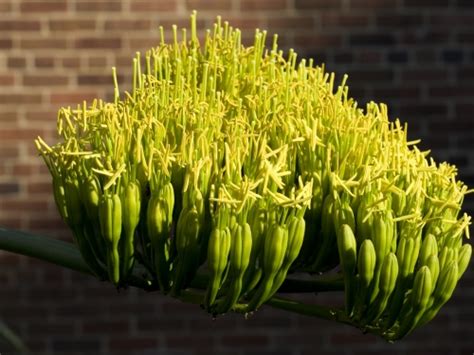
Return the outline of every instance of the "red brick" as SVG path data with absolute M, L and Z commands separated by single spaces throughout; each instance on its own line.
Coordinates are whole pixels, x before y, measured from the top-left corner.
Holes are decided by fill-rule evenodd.
M 313 34 L 300 34 L 302 35 L 297 34 L 295 37 L 295 44 L 299 46 L 305 47 L 320 48 L 335 47 L 339 46 L 342 42 L 342 38 L 338 35 L 322 34 L 315 33 Z
M 36 129 L 15 129 L 3 128 L 1 129 L 0 130 L 0 139 L 1 139 L 5 141 L 26 140 L 32 143 L 35 138 L 40 135 L 44 135 L 44 130 Z
M 7 12 L 11 11 L 12 7 L 11 2 L 11 0 L 5 0 L 0 3 L 0 12 L 6 13 Z
M 468 98 L 472 98 L 474 95 L 474 86 L 470 86 L 458 85 L 454 86 L 444 85 L 443 86 L 429 87 L 429 96 L 439 99 L 446 98 L 461 98 L 463 97 Z
M 15 79 L 14 75 L 10 74 L 0 74 L 0 86 L 10 86 L 14 85 L 15 81 Z
M 448 7 L 450 3 L 450 0 L 404 0 L 404 5 L 408 7 Z
M 457 0 L 457 6 L 463 8 L 463 7 L 467 8 L 471 8 L 474 7 L 474 3 L 470 0 Z
M 46 307 L 38 305 L 24 305 L 20 307 L 10 307 L 4 310 L 3 313 L 5 317 L 23 317 L 27 316 L 28 318 L 35 319 L 45 319 L 48 315 L 48 311 Z M 19 277 L 25 277 L 25 280 L 29 278 L 31 279 L 31 276 L 36 277 L 36 276 L 30 269 L 30 273 L 22 273 Z
M 156 337 L 152 338 L 140 337 L 133 337 L 128 338 L 124 337 L 117 338 L 119 337 L 110 339 L 109 344 L 109 348 L 114 351 L 133 351 L 151 349 L 155 349 L 158 345 L 158 340 Z
M 40 30 L 40 22 L 38 21 L 16 20 L 18 19 L 13 20 L 3 19 L 0 23 L 0 31 L 13 31 L 17 32 L 28 31 L 36 31 Z
M 62 91 L 64 92 L 53 92 L 51 95 L 51 103 L 56 105 L 59 104 L 63 105 L 70 104 L 76 104 L 81 103 L 85 100 L 90 101 L 98 96 L 96 92 L 68 92 Z
M 159 1 L 145 1 L 141 0 L 141 1 L 132 0 L 130 7 L 132 11 L 137 12 L 161 11 L 173 11 L 177 9 L 177 0 Z
M 431 45 L 445 45 L 451 41 L 451 35 L 446 31 L 430 30 L 422 32 L 409 31 L 400 33 L 400 43 L 404 45 L 406 44 L 411 45 L 424 45 L 422 46 Z
M 232 5 L 232 1 L 230 0 L 188 0 L 186 1 L 187 9 L 190 10 L 196 9 L 200 11 L 210 10 L 214 12 L 216 11 L 229 10 L 231 9 Z
M 83 19 L 77 19 L 58 19 L 49 21 L 49 26 L 50 30 L 59 32 L 70 31 L 93 30 L 96 28 L 96 21 L 88 19 L 87 20 Z
M 298 355 L 314 355 L 314 348 L 318 349 L 317 354 L 320 355 L 339 355 L 338 351 L 332 350 L 319 350 L 319 346 L 315 345 L 314 346 L 314 342 L 311 342 L 311 343 L 305 346 L 303 344 L 303 348 L 299 353 L 298 351 Z M 283 351 L 278 354 L 281 355 L 285 354 L 284 347 L 279 349 L 283 349 Z M 291 349 L 288 349 L 286 353 L 291 352 Z M 312 338 L 314 339 L 314 335 Z
M 376 350 L 365 348 L 367 349 L 365 349 L 361 351 L 357 351 L 357 350 L 353 352 L 353 355 L 379 355 L 379 352 Z M 399 355 L 399 352 L 395 350 L 385 350 L 384 348 L 384 355 Z M 361 337 L 363 336 L 362 334 Z
M 21 163 L 15 163 L 12 168 L 12 172 L 13 176 L 29 176 L 34 174 L 38 171 L 37 166 L 29 164 Z
M 39 166 L 39 175 L 42 176 L 50 178 L 50 173 L 46 165 L 45 164 Z M 34 157 L 37 158 L 38 154 L 35 150 L 33 154 L 29 154 L 30 157 Z M 57 132 L 55 132 L 55 137 L 57 137 Z
M 474 104 L 470 103 L 458 103 L 460 104 L 456 104 L 456 108 L 455 109 L 456 113 L 456 117 L 458 117 L 461 119 L 471 120 L 472 122 L 472 114 L 474 111 Z
M 2 250 L 0 253 L 1 257 L 0 258 L 0 265 L 7 265 L 16 266 L 16 267 L 20 265 L 21 259 L 24 257 L 17 254 L 15 254 L 7 252 Z M 0 225 L 4 226 L 5 225 L 1 222 L 0 221 Z M 1 216 L 0 219 L 1 221 Z
M 102 321 L 104 320 L 85 321 L 82 326 L 82 331 L 89 334 L 93 334 L 99 332 L 106 332 L 109 334 L 126 333 L 130 333 L 129 322 L 125 319 L 123 320 L 112 320 Z
M 341 52 L 336 52 L 334 55 L 334 61 L 337 63 L 352 63 L 354 59 L 354 56 L 352 52 L 348 52 L 345 51 Z
M 88 37 L 90 38 L 82 38 L 76 39 L 75 43 L 75 47 L 81 49 L 117 49 L 121 47 L 121 40 L 119 37 L 111 38 L 94 38 Z
M 474 43 L 474 33 L 470 32 L 460 32 L 462 33 L 458 33 L 456 38 L 459 43 Z
M 68 47 L 68 42 L 66 39 L 46 38 L 39 38 L 35 39 L 22 39 L 20 42 L 20 47 L 23 49 L 64 49 Z
M 0 215 L 0 225 L 4 228 L 17 229 L 21 229 L 23 224 L 23 222 L 22 218 L 18 216 L 13 217 L 4 215 Z M 3 255 L 0 259 L 0 266 L 3 262 L 1 260 L 2 258 L 3 260 Z M 10 265 L 10 263 L 7 264 Z
M 71 275 L 71 281 L 74 283 L 80 283 L 85 284 L 90 278 L 90 276 L 80 273 L 75 273 Z M 78 310 L 72 306 L 65 306 L 60 310 L 60 314 L 65 315 L 72 315 L 77 314 Z M 83 313 L 92 314 L 97 307 L 93 306 L 99 303 L 95 302 L 94 305 L 86 305 L 88 304 L 80 305 L 85 308 Z M 72 233 L 69 233 L 68 238 L 66 238 L 65 242 L 70 242 L 73 238 Z M 103 319 L 102 317 L 98 317 L 93 320 Z M 109 299 L 114 296 L 109 295 Z M 85 287 L 84 290 L 88 290 Z
M 9 57 L 7 60 L 7 66 L 10 68 L 24 68 L 26 65 L 26 58 L 22 57 L 18 57 L 14 56 L 15 57 Z
M 420 15 L 395 14 L 394 14 L 388 15 L 381 15 L 376 17 L 376 25 L 380 27 L 399 27 L 403 28 L 408 27 L 418 27 L 423 25 L 423 17 Z
M 12 182 L 0 182 L 0 195 L 16 194 L 17 193 L 20 191 L 20 187 L 18 183 Z M 0 138 L 1 136 L 2 130 L 1 132 L 0 130 Z
M 60 321 L 54 320 L 56 321 L 40 322 L 35 321 L 28 323 L 28 331 L 36 335 L 41 335 L 46 337 L 51 334 L 60 335 L 69 335 L 74 333 L 74 324 L 71 322 Z M 37 290 L 36 287 L 33 292 Z
M 358 52 L 356 55 L 356 61 L 360 62 L 369 63 L 380 63 L 382 59 L 382 55 L 380 51 L 374 50 L 365 50 Z
M 82 86 L 83 85 L 113 85 L 113 82 L 112 75 L 79 75 L 78 78 L 78 85 Z
M 27 192 L 30 194 L 35 195 L 42 194 L 50 196 L 52 196 L 52 186 L 51 182 L 29 182 L 27 186 Z
M 131 20 L 127 19 L 119 19 L 121 20 L 114 19 L 106 20 L 105 25 L 105 30 L 118 30 L 116 31 L 133 30 L 137 31 L 140 30 L 150 30 L 152 24 L 150 20 L 144 19 Z
M 33 104 L 40 103 L 41 101 L 41 95 L 37 94 L 21 94 L 17 93 L 13 94 L 0 93 L 0 105 L 27 104 Z
M 27 121 L 32 121 L 36 122 L 37 121 L 54 123 L 57 117 L 57 112 L 50 109 L 46 109 L 48 110 L 35 110 L 27 111 L 26 113 L 26 117 Z
M 426 48 L 424 49 L 420 49 L 415 51 L 415 58 L 418 64 L 419 63 L 424 65 L 422 66 L 426 66 L 427 63 L 432 63 L 436 62 L 438 57 L 437 53 L 434 49 L 430 48 Z M 424 68 L 420 69 L 423 70 L 423 69 Z
M 73 353 L 78 350 L 76 349 L 81 349 L 81 353 L 100 353 L 101 344 L 99 339 L 68 338 L 64 336 L 52 340 L 52 347 L 54 352 L 66 354 Z
M 439 132 L 443 133 L 449 131 L 453 133 L 463 132 L 467 131 L 471 131 L 474 127 L 474 122 L 470 121 L 463 121 L 457 120 L 459 121 L 436 120 L 432 120 L 429 124 L 429 128 L 435 132 Z
M 153 309 L 150 305 L 145 302 L 135 303 L 122 303 L 117 301 L 117 302 L 109 304 L 108 306 L 108 310 L 113 314 L 119 314 L 122 312 L 140 313 L 145 312 L 149 312 L 151 308 L 152 309 Z
M 68 85 L 68 77 L 60 75 L 48 75 L 25 75 L 23 79 L 23 84 L 26 86 L 49 86 Z
M 298 17 L 272 17 L 267 20 L 268 24 L 268 28 L 273 31 L 285 29 L 302 29 L 300 30 L 308 29 L 310 30 L 314 28 L 315 21 L 313 17 L 305 16 L 300 16 Z M 245 27 L 250 27 L 249 25 Z M 257 27 L 259 26 L 254 26 Z
M 295 7 L 297 10 L 316 9 L 338 9 L 342 7 L 342 5 L 341 0 L 295 0 Z
M 465 53 L 460 49 L 450 49 L 448 50 L 443 50 L 441 53 L 441 57 L 443 62 L 449 64 L 458 64 L 463 62 L 464 55 Z
M 418 68 L 414 69 L 407 69 L 401 72 L 401 76 L 403 81 L 426 82 L 442 82 L 446 80 L 448 76 L 448 73 L 446 69 L 427 69 Z
M 175 349 L 205 349 L 209 350 L 213 348 L 214 339 L 208 335 L 187 335 L 184 334 L 180 335 L 170 335 L 166 336 L 166 343 L 167 347 Z
M 13 159 L 17 158 L 19 154 L 19 150 L 17 146 L 6 145 L 3 141 L 2 144 L 0 146 L 0 159 L 3 161 L 7 159 Z
M 248 345 L 253 347 L 257 346 L 262 347 L 268 344 L 269 342 L 268 336 L 264 335 L 224 335 L 221 340 L 222 344 L 230 346 L 238 346 L 238 344 L 244 343 Z
M 129 38 L 127 41 L 129 47 L 133 49 L 133 51 L 147 50 L 152 47 L 156 47 L 159 43 L 158 39 L 154 38 L 132 37 L 134 38 Z M 129 63 L 131 63 L 132 59 L 129 55 Z
M 12 111 L 12 108 L 11 108 L 7 110 L 6 109 L 4 106 L 1 111 L 0 109 L 0 122 L 9 123 L 15 123 L 19 121 L 20 113 L 17 111 L 19 110 Z
M 117 67 L 120 68 L 125 68 L 127 69 L 131 67 L 133 63 L 132 58 L 130 55 L 118 55 L 114 57 L 113 60 L 112 64 Z M 116 70 L 120 71 L 119 69 Z
M 287 0 L 262 0 L 258 1 L 250 0 L 240 0 L 240 9 L 243 11 L 258 11 L 263 10 L 267 11 L 276 10 L 285 10 L 287 6 Z
M 107 64 L 107 58 L 105 57 L 99 56 L 97 57 L 90 57 L 87 62 L 88 66 L 92 68 L 96 68 L 95 67 L 99 68 L 103 68 L 107 67 L 108 70 L 109 68 Z
M 257 329 L 261 330 L 270 329 L 277 329 L 288 330 L 289 321 L 287 316 L 282 314 L 280 316 L 262 312 L 265 314 L 260 314 L 256 313 L 250 318 L 246 320 L 245 325 L 249 329 Z
M 369 22 L 369 18 L 365 15 L 361 15 L 353 14 L 347 15 L 331 13 L 323 13 L 321 16 L 321 23 L 323 28 L 330 27 L 340 28 L 341 27 L 366 27 Z
M 409 104 L 403 105 L 400 110 L 401 115 L 406 115 L 407 117 L 420 116 L 426 117 L 430 116 L 438 116 L 445 117 L 447 112 L 447 108 L 445 105 L 436 103 L 431 103 L 429 104 L 422 104 L 424 105 L 416 104 Z
M 0 208 L 1 208 L 7 211 L 14 212 L 24 211 L 31 212 L 44 211 L 48 209 L 48 205 L 47 201 L 39 201 L 23 200 L 19 200 L 16 196 L 15 199 L 11 199 L 7 200 L 3 199 L 0 203 Z
M 394 44 L 395 40 L 393 33 L 376 32 L 376 33 L 353 34 L 349 36 L 349 41 L 350 45 L 355 46 L 390 46 Z
M 395 8 L 397 5 L 397 0 L 349 0 L 350 2 L 350 8 L 355 9 L 368 9 L 375 10 L 381 8 Z
M 382 82 L 384 83 L 392 81 L 393 77 L 393 73 L 391 70 L 375 69 L 369 70 L 371 69 L 357 69 L 353 70 L 350 70 L 348 74 L 350 82 L 367 82 L 371 83 L 378 82 Z
M 373 90 L 375 97 L 380 100 L 393 100 L 408 99 L 419 100 L 421 92 L 419 87 L 411 87 L 396 87 L 376 89 Z
M 4 289 L 6 288 L 10 288 L 8 287 L 11 286 L 12 281 L 11 283 L 9 276 L 4 271 L 0 272 L 0 281 L 4 287 Z M 1 295 L 0 297 L 2 297 L 5 295 Z
M 65 68 L 80 68 L 81 65 L 80 58 L 76 57 L 67 57 L 61 59 L 62 66 Z
M 104 11 L 105 12 L 112 12 L 121 11 L 122 7 L 122 3 L 119 1 L 87 1 L 79 0 L 76 6 L 76 10 L 80 12 L 91 12 L 95 13 Z
M 67 1 L 58 1 L 23 1 L 20 5 L 20 10 L 23 12 L 32 12 L 30 13 L 45 12 L 49 13 L 52 12 L 63 12 L 67 10 Z
M 450 145 L 449 144 L 449 136 L 448 136 L 444 134 L 440 135 L 436 135 L 432 134 L 428 136 L 423 138 L 422 142 L 418 145 L 422 149 L 441 149 L 445 148 Z
M 63 226 L 63 222 L 60 218 L 44 217 L 46 216 L 36 217 L 30 216 L 30 219 L 28 223 L 28 228 L 35 230 L 39 229 L 44 230 L 55 230 L 62 227 Z
M 185 324 L 184 319 L 169 319 L 145 318 L 144 316 L 137 320 L 137 328 L 141 335 L 142 334 L 150 332 L 154 333 L 159 331 L 164 328 L 168 329 L 180 330 L 184 328 Z M 192 324 L 196 327 L 195 323 Z
M 58 301 L 62 299 L 68 299 L 70 302 L 77 298 L 77 291 L 73 289 L 69 288 L 54 288 L 47 285 L 42 285 L 39 287 L 37 287 L 30 292 L 29 298 L 37 297 L 40 300 L 46 300 L 49 302 L 53 301 Z M 39 303 L 42 301 L 37 301 Z
M 442 27 L 446 26 L 448 29 L 452 29 L 454 25 L 457 29 L 457 27 L 462 26 L 471 27 L 474 22 L 474 15 L 467 13 L 462 14 L 460 13 L 453 14 L 448 13 L 438 14 L 432 15 L 428 18 L 428 22 L 430 26 L 437 27 Z
M 65 280 L 64 273 L 62 269 L 55 267 L 57 266 L 52 264 L 49 266 L 44 265 L 44 269 L 42 273 L 42 277 L 41 281 L 42 285 L 48 286 L 56 284 L 56 285 L 61 284 L 63 284 Z
M 0 49 L 7 49 L 12 48 L 12 43 L 13 43 L 11 39 L 0 39 Z
M 339 332 L 332 334 L 329 341 L 333 344 L 373 344 L 377 342 L 377 338 L 373 335 L 369 334 L 363 335 L 357 333 L 353 330 L 352 332 L 344 333 Z
M 36 68 L 50 68 L 54 67 L 55 63 L 55 58 L 51 57 L 38 57 L 34 60 Z

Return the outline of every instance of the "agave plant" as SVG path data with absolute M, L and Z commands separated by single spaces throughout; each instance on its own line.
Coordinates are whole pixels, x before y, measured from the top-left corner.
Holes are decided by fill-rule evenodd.
M 372 102 L 362 109 L 349 95 L 346 78 L 336 85 L 335 76 L 309 60 L 298 60 L 295 51 L 284 52 L 278 48 L 276 34 L 267 48 L 267 32 L 256 30 L 253 46 L 241 45 L 241 32 L 219 18 L 212 29 L 207 31 L 203 44 L 196 34 L 196 13 L 191 14 L 191 30 L 173 28 L 173 36 L 167 44 L 162 27 L 160 45 L 133 59 L 133 87 L 131 92 L 120 92 L 114 68 L 114 102 L 97 101 L 59 110 L 58 131 L 63 140 L 51 146 L 38 137 L 37 146 L 53 177 L 54 196 L 60 215 L 72 230 L 77 247 L 92 274 L 119 287 L 137 286 L 203 305 L 213 316 L 232 311 L 251 314 L 265 304 L 284 309 L 343 322 L 394 341 L 431 320 L 451 296 L 458 281 L 467 268 L 473 250 L 462 241 L 469 233 L 470 216 L 460 212 L 468 188 L 456 178 L 456 168 L 446 163 L 439 164 L 417 148 L 418 141 L 408 141 L 406 124 L 389 120 L 386 105 Z M 295 302 L 276 296 L 285 291 L 299 292 L 312 291 L 344 291 L 345 301 L 338 309 Z M 311 281 L 299 280 L 302 273 L 311 275 Z

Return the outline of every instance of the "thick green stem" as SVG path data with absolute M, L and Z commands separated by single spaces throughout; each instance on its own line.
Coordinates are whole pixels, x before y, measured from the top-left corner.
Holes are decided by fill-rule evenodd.
M 92 272 L 84 261 L 78 249 L 74 244 L 51 238 L 20 231 L 4 229 L 0 227 L 0 249 L 32 257 L 46 261 L 86 274 L 92 275 Z M 334 276 L 324 277 L 312 280 L 307 280 L 287 279 L 278 292 L 287 293 L 319 292 L 330 291 L 338 291 L 343 290 L 343 284 L 338 275 Z M 155 291 L 159 289 L 157 285 L 144 278 L 140 277 L 145 271 L 136 265 L 134 274 L 129 276 L 128 283 L 132 286 L 141 288 L 150 291 Z M 191 283 L 190 287 L 200 290 L 205 290 L 208 282 L 208 275 L 198 274 Z
M 20 354 L 29 354 L 29 350 L 26 346 L 21 340 L 4 322 L 0 320 L 0 339 L 1 339 L 8 343 Z
M 4 229 L 0 227 L 0 250 L 5 250 L 50 262 L 92 276 L 92 273 L 83 259 L 78 249 L 74 244 L 51 238 L 39 236 L 24 232 Z M 296 301 L 278 297 L 273 297 L 265 303 L 272 307 L 304 315 L 316 317 L 356 326 L 345 314 L 343 310 L 327 308 L 322 306 L 302 304 Z M 287 279 L 278 292 L 298 293 L 303 292 L 338 291 L 343 290 L 343 282 L 338 275 L 322 276 L 312 280 Z M 208 275 L 198 273 L 190 285 L 190 289 L 182 290 L 179 297 L 182 301 L 197 304 L 202 304 L 208 281 Z M 147 272 L 142 265 L 135 265 L 134 272 L 127 280 L 128 285 L 150 291 L 158 291 L 157 283 L 147 279 Z M 234 312 L 246 313 L 246 304 L 236 304 L 233 308 Z M 381 331 L 376 328 L 366 327 L 363 331 L 381 335 Z
M 56 264 L 73 270 L 92 275 L 92 272 L 84 261 L 77 248 L 74 244 L 61 241 L 56 239 L 35 235 L 20 231 L 10 230 L 0 227 L 0 249 L 36 258 Z
M 272 307 L 285 310 L 304 315 L 317 317 L 338 322 L 347 324 L 354 325 L 344 314 L 342 310 L 336 309 L 327 308 L 322 306 L 316 305 L 309 305 L 300 303 L 296 301 L 278 297 L 274 297 L 267 301 L 266 304 Z
M 47 237 L 35 235 L 25 232 L 7 229 L 0 227 L 0 249 L 23 255 L 29 256 L 49 262 L 72 270 L 91 275 L 93 275 L 91 271 L 83 259 L 77 248 L 74 244 Z M 129 280 L 130 285 L 146 289 L 151 286 L 148 282 L 135 275 L 131 275 Z

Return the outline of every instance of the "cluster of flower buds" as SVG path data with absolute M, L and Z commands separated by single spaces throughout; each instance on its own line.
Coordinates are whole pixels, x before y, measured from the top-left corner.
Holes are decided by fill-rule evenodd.
M 58 131 L 63 141 L 51 147 L 40 138 L 35 142 L 52 175 L 55 201 L 62 217 L 69 226 L 84 259 L 94 274 L 121 287 L 126 286 L 136 266 L 146 270 L 149 284 L 157 284 L 162 293 L 178 297 L 191 283 L 200 269 L 207 272 L 207 286 L 202 295 L 202 306 L 214 316 L 237 308 L 251 313 L 274 296 L 291 273 L 323 274 L 339 268 L 344 282 L 345 314 L 353 325 L 395 340 L 431 319 L 450 297 L 471 256 L 471 246 L 462 242 L 471 220 L 459 211 L 468 188 L 456 179 L 456 168 L 445 163 L 437 164 L 415 145 L 419 142 L 407 140 L 407 130 L 398 120 L 389 122 L 386 105 L 370 103 L 363 110 L 348 95 L 346 78 L 335 88 L 334 75 L 289 51 L 278 50 L 276 34 L 269 49 L 266 45 L 266 32 L 257 30 L 253 46 L 242 46 L 241 32 L 219 18 L 202 45 L 196 33 L 196 13 L 192 13 L 190 34 L 173 26 L 172 42 L 167 45 L 161 28 L 161 44 L 133 60 L 133 90 L 120 94 L 114 68 L 115 102 L 95 101 L 59 110 Z

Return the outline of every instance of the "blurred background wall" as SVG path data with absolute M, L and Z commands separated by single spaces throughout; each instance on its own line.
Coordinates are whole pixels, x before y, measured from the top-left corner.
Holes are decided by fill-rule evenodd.
M 310 57 L 338 75 L 349 73 L 350 94 L 362 105 L 371 100 L 389 104 L 391 119 L 398 117 L 409 124 L 410 138 L 422 138 L 421 148 L 431 148 L 434 159 L 450 161 L 459 167 L 461 180 L 474 187 L 474 0 L 169 0 L 163 1 L 128 0 L 120 1 L 52 0 L 0 0 L 0 226 L 22 229 L 71 240 L 71 236 L 59 218 L 53 202 L 49 176 L 34 147 L 33 140 L 38 134 L 53 144 L 57 109 L 64 105 L 75 105 L 95 97 L 110 98 L 112 93 L 111 66 L 118 67 L 121 90 L 130 87 L 131 59 L 135 52 L 157 45 L 159 24 L 169 30 L 173 23 L 187 27 L 190 10 L 197 9 L 200 29 L 211 27 L 217 13 L 243 31 L 245 39 L 250 40 L 256 27 L 278 34 L 282 48 L 295 48 L 300 57 Z M 112 286 L 35 260 L 0 252 L 0 314 L 21 336 L 36 354 L 260 354 L 351 354 L 471 354 L 474 350 L 474 274 L 472 266 L 459 285 L 453 298 L 434 321 L 397 344 L 389 344 L 349 327 L 265 308 L 248 320 L 229 314 L 214 321 L 196 306 L 182 304 L 159 295 L 132 289 L 117 293 Z M 466 203 L 468 213 L 474 211 L 474 198 L 470 195 Z M 8 355 L 8 349 L 0 346 L 0 352 Z

